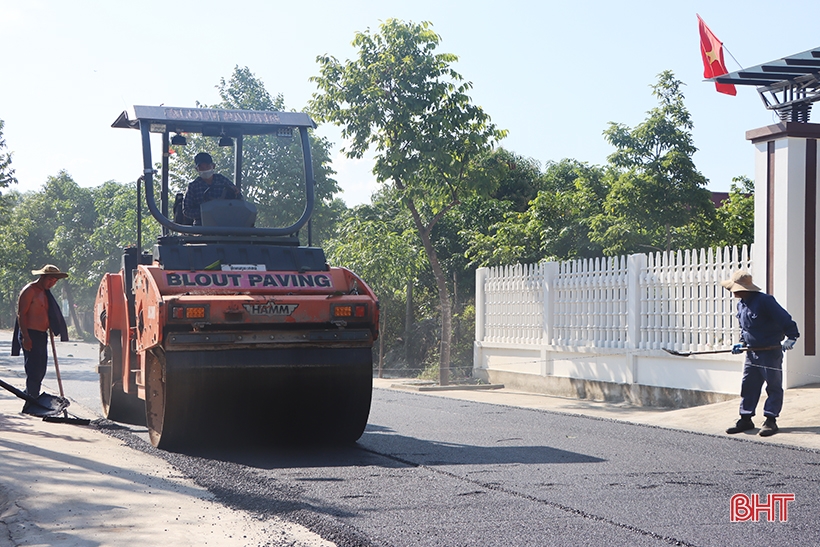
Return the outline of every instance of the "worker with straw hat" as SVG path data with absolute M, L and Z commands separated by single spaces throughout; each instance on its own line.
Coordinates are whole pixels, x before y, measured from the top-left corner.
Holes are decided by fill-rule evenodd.
M 782 373 L 783 351 L 793 349 L 799 334 L 797 325 L 788 312 L 770 295 L 765 293 L 753 283 L 752 276 L 744 270 L 739 270 L 720 284 L 739 299 L 737 306 L 737 316 L 741 330 L 741 342 L 733 347 L 732 354 L 739 354 L 746 350 L 741 387 L 740 419 L 725 431 L 731 435 L 755 428 L 752 418 L 755 414 L 764 382 L 766 386 L 767 397 L 763 410 L 765 420 L 758 435 L 766 437 L 776 434 L 779 429 L 775 420 L 780 414 L 783 402 Z
M 68 277 L 67 273 L 61 272 L 57 266 L 49 264 L 38 270 L 32 270 L 32 274 L 38 276 L 37 280 L 26 285 L 22 290 L 18 299 L 18 313 L 12 343 L 12 355 L 19 355 L 23 350 L 26 375 L 26 393 L 34 398 L 39 397 L 41 384 L 46 372 L 48 357 L 48 329 L 60 335 L 62 341 L 68 341 L 67 327 L 59 306 L 50 291 L 60 279 Z M 28 402 L 23 410 L 24 414 L 29 406 Z

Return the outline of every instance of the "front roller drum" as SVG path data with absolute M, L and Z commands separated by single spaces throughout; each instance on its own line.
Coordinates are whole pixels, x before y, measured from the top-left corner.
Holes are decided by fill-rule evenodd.
M 152 445 L 163 449 L 178 450 L 197 445 L 218 445 L 225 442 L 253 444 L 292 440 L 324 442 L 355 442 L 364 432 L 369 414 L 372 394 L 372 354 L 370 348 L 275 350 L 245 350 L 194 352 L 166 352 L 156 347 L 146 355 L 146 420 Z

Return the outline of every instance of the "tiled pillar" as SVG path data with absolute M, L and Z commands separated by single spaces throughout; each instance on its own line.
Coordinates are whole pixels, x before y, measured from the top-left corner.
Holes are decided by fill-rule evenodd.
M 818 284 L 820 280 L 818 265 L 818 242 L 820 234 L 818 230 L 818 141 L 820 137 L 820 124 L 785 122 L 749 131 L 746 136 L 755 146 L 755 235 L 752 273 L 756 283 L 773 296 L 786 308 L 798 324 L 801 336 L 794 350 L 786 353 L 784 361 L 784 387 L 793 387 L 820 382 L 820 359 L 818 355 Z

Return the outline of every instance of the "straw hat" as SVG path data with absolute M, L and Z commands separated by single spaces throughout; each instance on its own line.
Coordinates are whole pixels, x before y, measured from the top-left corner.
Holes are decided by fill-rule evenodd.
M 55 277 L 59 279 L 68 277 L 68 274 L 60 271 L 60 270 L 56 265 L 47 264 L 39 270 L 32 270 L 32 275 L 46 275 Z
M 753 283 L 751 274 L 744 270 L 739 270 L 734 272 L 729 280 L 720 281 L 722 286 L 732 292 L 748 291 L 751 292 L 759 292 L 763 290 Z

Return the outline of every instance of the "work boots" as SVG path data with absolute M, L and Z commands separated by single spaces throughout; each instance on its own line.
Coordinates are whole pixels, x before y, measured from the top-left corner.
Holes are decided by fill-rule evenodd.
M 771 436 L 775 434 L 780 430 L 776 423 L 776 418 L 770 416 L 765 418 L 766 419 L 759 432 L 759 436 L 766 437 Z
M 734 434 L 746 431 L 755 428 L 754 424 L 750 416 L 746 415 L 741 415 L 740 419 L 736 423 L 734 426 L 730 427 L 725 432 L 729 434 Z M 761 435 L 763 434 L 761 430 Z

